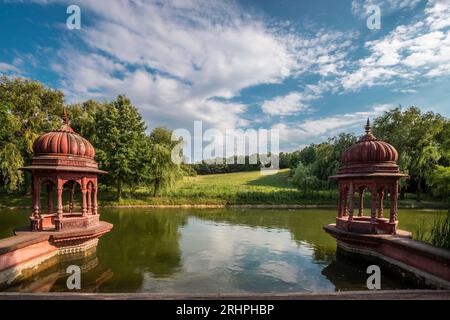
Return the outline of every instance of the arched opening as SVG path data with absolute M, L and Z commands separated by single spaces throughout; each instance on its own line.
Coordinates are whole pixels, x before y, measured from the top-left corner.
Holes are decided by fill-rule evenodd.
M 54 213 L 55 205 L 54 207 L 55 199 L 55 184 L 52 180 L 48 179 L 46 179 L 40 182 L 39 194 L 40 202 L 39 200 L 40 205 L 40 209 L 39 212 L 41 216 L 44 215 L 53 215 Z
M 63 209 L 65 217 L 76 216 L 80 215 L 82 211 L 82 196 L 81 187 L 78 181 L 74 180 L 69 180 L 64 183 L 63 188 Z
M 340 185 L 339 183 L 338 201 L 339 199 L 338 208 L 338 216 L 340 217 L 347 216 L 348 214 L 348 199 L 349 187 L 345 183 L 341 183 Z
M 50 230 L 54 228 L 54 220 L 56 209 L 55 203 L 56 199 L 56 183 L 50 178 L 42 178 L 35 176 L 37 177 L 33 177 L 33 216 L 32 218 L 35 223 L 32 227 L 33 230 L 39 229 L 42 230 Z
M 359 217 L 363 217 L 364 215 L 364 193 L 367 187 L 368 186 L 363 185 L 358 188 L 358 215 Z

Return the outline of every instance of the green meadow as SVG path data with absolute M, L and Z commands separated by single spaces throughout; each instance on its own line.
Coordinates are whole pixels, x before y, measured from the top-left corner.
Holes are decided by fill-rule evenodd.
M 208 205 L 234 205 L 257 204 L 316 204 L 320 198 L 320 204 L 333 203 L 334 191 L 319 191 L 306 194 L 294 187 L 290 182 L 289 173 L 289 168 L 272 175 L 262 175 L 260 171 L 230 173 L 225 174 L 200 175 L 193 177 L 185 177 L 167 192 L 163 192 L 159 197 L 150 197 L 147 191 L 142 188 L 137 190 L 134 194 L 126 193 L 120 204 L 127 205 L 137 205 L 141 204 L 160 205 L 183 205 L 187 204 Z M 103 194 L 102 205 L 111 205 L 118 204 L 114 196 L 114 192 Z

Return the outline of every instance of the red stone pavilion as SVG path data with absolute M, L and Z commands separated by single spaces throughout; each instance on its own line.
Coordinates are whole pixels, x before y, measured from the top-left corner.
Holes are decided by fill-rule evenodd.
M 98 164 L 94 161 L 95 151 L 90 142 L 74 132 L 69 123 L 66 111 L 64 111 L 62 126 L 57 130 L 42 135 L 33 144 L 34 156 L 30 165 L 21 169 L 31 173 L 32 179 L 33 205 L 30 219 L 31 227 L 18 228 L 14 230 L 14 236 L 0 240 L 0 283 L 10 283 L 20 278 L 26 278 L 47 268 L 59 262 L 60 256 L 65 256 L 64 260 L 78 259 L 80 254 L 85 257 L 95 252 L 100 237 L 107 233 L 113 228 L 112 224 L 100 220 L 97 206 L 98 176 L 107 172 L 98 169 Z M 45 206 L 41 206 L 41 193 L 46 197 Z M 78 201 L 74 201 L 79 189 Z
M 329 177 L 338 181 L 338 205 L 336 223 L 324 226 L 324 230 L 336 239 L 337 251 L 347 257 L 362 259 L 368 263 L 378 265 L 402 278 L 409 279 L 416 283 L 437 288 L 450 288 L 450 255 L 448 250 L 437 248 L 428 244 L 412 239 L 412 233 L 405 230 L 398 229 L 397 204 L 399 181 L 409 176 L 400 172 L 398 165 L 398 151 L 391 145 L 378 139 L 372 134 L 369 119 L 365 127 L 365 134 L 353 145 L 342 153 L 341 160 L 341 166 L 336 175 Z M 370 210 L 364 211 L 364 196 L 366 192 L 370 193 Z M 383 203 L 385 198 L 389 199 L 389 215 L 385 215 Z M 340 254 L 337 259 L 342 259 Z
M 330 179 L 337 179 L 339 187 L 338 198 L 338 212 L 336 220 L 336 227 L 348 231 L 360 233 L 385 234 L 395 234 L 398 222 L 397 213 L 397 201 L 399 185 L 399 180 L 408 176 L 400 172 L 397 164 L 398 152 L 392 145 L 378 139 L 372 134 L 369 119 L 365 127 L 365 133 L 360 140 L 345 151 L 341 157 L 341 166 L 336 175 L 330 177 Z M 370 215 L 366 216 L 364 210 L 364 192 L 369 192 L 371 196 Z M 390 210 L 389 217 L 384 217 L 383 200 L 387 196 L 390 201 Z M 354 208 L 356 194 L 358 206 Z
M 34 156 L 30 165 L 22 169 L 31 173 L 32 177 L 33 206 L 31 219 L 31 229 L 35 231 L 54 230 L 58 231 L 76 228 L 85 228 L 99 223 L 99 216 L 97 207 L 98 175 L 107 173 L 98 169 L 98 165 L 94 159 L 95 153 L 94 148 L 90 142 L 76 133 L 71 127 L 65 110 L 64 109 L 63 124 L 59 129 L 42 135 L 33 144 Z M 74 198 L 76 186 L 81 190 L 81 212 L 74 212 Z M 63 194 L 64 186 L 68 191 L 68 204 L 65 208 L 63 201 Z M 41 191 L 45 193 L 47 200 L 44 208 L 41 203 Z M 53 201 L 54 197 L 56 201 L 56 207 Z

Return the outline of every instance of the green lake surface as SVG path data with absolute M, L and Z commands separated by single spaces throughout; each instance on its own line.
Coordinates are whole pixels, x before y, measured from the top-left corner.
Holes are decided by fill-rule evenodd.
M 96 252 L 87 258 L 70 261 L 62 261 L 54 266 L 24 281 L 3 289 L 7 291 L 35 292 L 40 291 L 71 291 L 66 288 L 66 267 L 72 264 L 79 265 L 82 271 L 81 292 L 147 292 L 170 293 L 236 293 L 305 292 L 351 290 L 365 290 L 367 277 L 366 270 L 369 264 L 336 257 L 336 244 L 334 239 L 323 231 L 322 226 L 334 222 L 336 211 L 319 209 L 284 210 L 236 209 L 119 209 L 101 208 L 101 219 L 114 224 L 113 230 L 100 239 Z M 400 229 L 415 232 L 425 221 L 425 226 L 441 213 L 434 210 L 404 210 L 399 210 Z M 11 236 L 14 228 L 28 224 L 29 210 L 0 210 L 0 238 Z M 414 289 L 414 286 L 382 270 L 381 289 Z

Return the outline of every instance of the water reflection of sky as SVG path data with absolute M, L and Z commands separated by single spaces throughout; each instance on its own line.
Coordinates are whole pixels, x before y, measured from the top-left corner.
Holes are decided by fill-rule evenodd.
M 66 261 L 32 277 L 22 283 L 9 287 L 8 291 L 67 291 L 65 267 L 73 263 L 82 265 L 82 292 L 135 292 L 190 293 L 284 292 L 351 290 L 366 290 L 367 263 L 359 264 L 352 260 L 336 258 L 336 241 L 324 232 L 322 226 L 334 220 L 335 211 L 318 209 L 310 210 L 253 210 L 204 209 L 194 210 L 164 209 L 103 209 L 102 219 L 114 224 L 113 230 L 101 238 L 95 256 L 81 261 Z M 0 210 L 0 236 L 6 237 L 11 235 L 14 228 L 28 223 L 29 210 Z M 437 213 L 417 210 L 400 210 L 402 229 L 413 231 L 424 221 L 431 222 Z M 402 282 L 400 278 L 382 272 L 382 289 L 413 289 L 417 287 Z
M 314 249 L 304 241 L 300 243 L 293 240 L 290 232 L 282 229 L 274 229 L 236 225 L 206 221 L 190 217 L 187 224 L 181 228 L 180 246 L 182 254 L 182 270 L 169 280 L 157 281 L 149 275 L 145 276 L 143 291 L 161 290 L 173 292 L 272 292 L 295 291 L 334 291 L 334 285 L 322 275 L 323 265 L 314 261 Z

